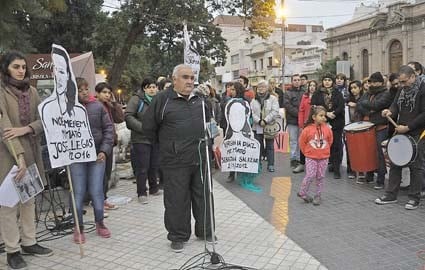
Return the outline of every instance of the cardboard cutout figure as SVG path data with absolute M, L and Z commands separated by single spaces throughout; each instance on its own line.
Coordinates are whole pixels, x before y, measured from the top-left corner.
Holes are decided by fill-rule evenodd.
M 68 53 L 62 46 L 52 44 L 52 55 L 54 82 L 54 90 L 51 96 L 44 100 L 38 107 L 45 133 L 51 165 L 52 169 L 78 162 L 96 161 L 96 153 L 94 141 L 91 131 L 86 110 L 78 101 L 78 90 Z
M 260 170 L 260 144 L 254 137 L 250 123 L 251 109 L 247 101 L 240 99 L 231 99 L 225 107 L 225 116 L 228 124 L 227 126 L 226 135 L 220 147 L 221 155 L 221 168 L 223 172 L 228 172 L 233 171 L 238 172 L 238 178 L 240 183 L 243 187 L 256 192 L 261 191 L 261 188 L 254 186 L 253 182 Z

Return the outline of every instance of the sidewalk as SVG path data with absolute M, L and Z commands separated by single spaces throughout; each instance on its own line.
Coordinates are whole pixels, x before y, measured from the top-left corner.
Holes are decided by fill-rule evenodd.
M 109 218 L 105 219 L 105 224 L 112 230 L 112 239 L 102 239 L 93 232 L 86 235 L 87 240 L 84 246 L 85 257 L 80 260 L 79 247 L 72 242 L 72 235 L 43 244 L 54 250 L 55 256 L 45 258 L 25 257 L 29 265 L 29 269 L 83 269 L 87 270 L 102 269 L 111 269 L 115 270 L 124 269 L 178 269 L 190 258 L 204 251 L 204 242 L 196 239 L 194 235 L 185 246 L 185 250 L 181 253 L 174 253 L 170 248 L 170 243 L 166 238 L 167 234 L 163 222 L 163 196 L 151 197 L 148 205 L 140 205 L 135 197 L 135 184 L 130 180 L 121 180 L 116 188 L 111 190 L 110 195 L 128 196 L 134 198 L 129 204 L 121 206 L 119 210 L 109 211 Z M 241 265 L 258 269 L 303 269 L 307 270 L 318 269 L 327 269 L 323 265 L 283 234 L 279 232 L 271 225 L 253 211 L 243 202 L 227 190 L 219 182 L 214 183 L 216 231 L 219 240 L 215 251 L 222 256 L 227 263 Z M 6 257 L 4 253 L 0 257 L 0 269 L 6 269 Z M 85 221 L 93 221 L 92 209 L 88 208 L 88 213 L 85 217 Z M 44 225 L 40 224 L 40 229 L 44 230 Z M 207 245 L 210 250 L 213 246 Z

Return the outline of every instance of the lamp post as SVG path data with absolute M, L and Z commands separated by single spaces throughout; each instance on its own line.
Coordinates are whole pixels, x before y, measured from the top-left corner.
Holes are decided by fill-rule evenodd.
M 118 96 L 118 102 L 121 103 L 121 94 L 122 90 L 120 89 L 117 90 Z
M 277 17 L 281 19 L 281 25 L 282 39 L 281 58 L 282 78 L 282 88 L 284 88 L 284 84 L 285 68 L 285 14 L 286 10 L 284 8 L 284 0 L 281 0 L 280 2 L 280 6 L 277 11 Z

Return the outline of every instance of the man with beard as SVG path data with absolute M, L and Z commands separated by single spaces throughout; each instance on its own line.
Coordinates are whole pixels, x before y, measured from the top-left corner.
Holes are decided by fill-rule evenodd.
M 368 90 L 360 99 L 356 107 L 357 112 L 363 120 L 374 123 L 376 128 L 376 139 L 378 154 L 378 162 L 377 179 L 375 187 L 376 190 L 383 189 L 384 185 L 386 170 L 386 166 L 381 144 L 387 137 L 388 131 L 388 120 L 381 115 L 381 111 L 389 107 L 392 102 L 391 96 L 384 85 L 384 78 L 380 72 L 375 72 L 370 76 L 368 81 L 370 86 Z M 367 172 L 366 179 L 367 182 L 373 182 L 374 172 Z M 357 183 L 362 183 L 363 179 L 359 179 Z
M 417 155 L 415 160 L 409 164 L 410 174 L 410 185 L 408 195 L 409 199 L 404 208 L 408 210 L 413 210 L 418 208 L 420 199 L 421 183 L 421 179 L 424 173 L 424 162 L 425 140 L 419 138 L 425 129 L 425 80 L 423 77 L 416 75 L 414 70 L 408 66 L 401 66 L 399 72 L 399 81 L 401 89 L 397 94 L 395 99 L 390 108 L 382 111 L 382 117 L 392 116 L 398 120 L 396 129 L 397 133 L 409 135 L 417 142 Z M 397 165 L 391 164 L 389 175 L 389 183 L 385 190 L 385 194 L 381 197 L 375 200 L 375 204 L 388 204 L 397 202 L 397 197 L 400 186 L 402 167 Z

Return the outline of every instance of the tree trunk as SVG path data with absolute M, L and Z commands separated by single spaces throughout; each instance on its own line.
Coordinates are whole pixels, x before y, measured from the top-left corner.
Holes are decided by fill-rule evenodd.
M 120 80 L 129 56 L 132 47 L 139 35 L 144 32 L 144 24 L 137 23 L 132 25 L 124 42 L 120 51 L 120 53 L 115 56 L 113 64 L 107 78 L 109 83 L 114 90 L 117 89 Z

